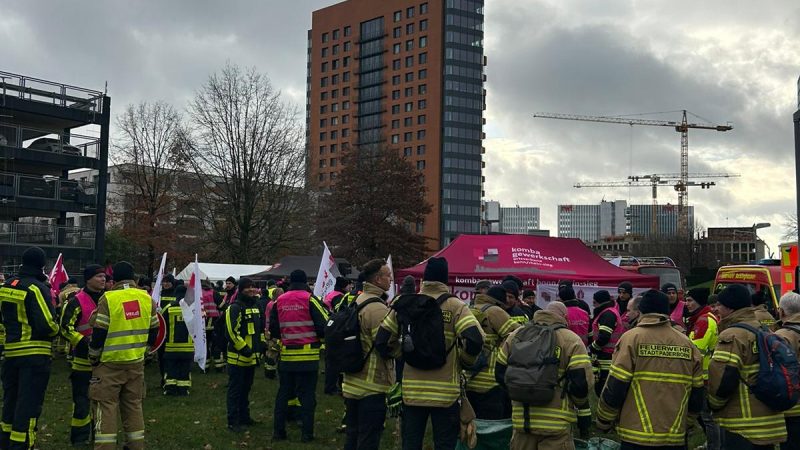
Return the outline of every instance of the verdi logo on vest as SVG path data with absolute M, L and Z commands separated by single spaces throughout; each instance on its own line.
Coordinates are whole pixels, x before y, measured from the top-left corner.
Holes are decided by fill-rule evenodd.
M 131 301 L 123 302 L 123 308 L 126 320 L 131 320 L 136 319 L 141 317 L 141 314 L 139 302 L 135 300 Z

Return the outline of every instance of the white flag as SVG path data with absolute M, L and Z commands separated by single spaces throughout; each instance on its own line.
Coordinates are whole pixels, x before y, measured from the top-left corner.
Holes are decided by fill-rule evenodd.
M 201 296 L 201 277 L 196 254 L 191 277 L 188 284 L 185 297 L 179 301 L 183 316 L 184 322 L 193 339 L 194 345 L 194 361 L 198 363 L 199 367 L 204 371 L 206 366 L 206 361 L 207 355 L 206 344 L 205 323 L 203 315 Z
M 621 257 L 617 257 L 607 261 L 610 263 L 618 267 L 619 267 L 622 261 L 622 259 Z
M 160 267 L 153 287 L 151 296 L 153 300 L 155 306 L 158 312 L 160 312 L 160 299 L 161 295 L 162 283 L 167 255 L 166 251 L 162 256 Z
M 396 285 L 394 281 L 394 278 L 392 260 L 391 255 L 389 255 L 386 261 L 389 269 L 392 276 L 392 281 L 390 285 L 389 291 L 387 293 L 388 299 L 390 300 L 394 298 L 396 291 Z
M 314 295 L 322 301 L 326 295 L 334 289 L 336 280 L 332 272 L 335 262 L 325 242 L 323 242 L 324 250 L 321 260 L 320 265 L 315 283 L 314 291 Z

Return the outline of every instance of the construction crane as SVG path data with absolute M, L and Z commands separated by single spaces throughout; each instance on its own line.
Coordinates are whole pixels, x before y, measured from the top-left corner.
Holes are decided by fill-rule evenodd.
M 667 173 L 663 174 L 654 174 L 633 176 L 629 176 L 627 181 L 590 182 L 578 183 L 574 184 L 574 188 L 615 187 L 652 187 L 651 234 L 658 235 L 658 207 L 657 192 L 658 186 L 673 186 L 675 190 L 679 192 L 686 191 L 688 187 L 699 187 L 702 189 L 708 189 L 716 184 L 715 182 L 705 181 L 688 181 L 684 184 L 681 174 L 677 173 Z M 733 173 L 689 173 L 686 178 L 726 178 L 739 177 L 741 174 Z M 688 222 L 688 205 L 687 207 L 687 224 Z
M 681 134 L 680 167 L 680 183 L 674 185 L 679 194 L 679 215 L 678 228 L 681 235 L 688 237 L 688 189 L 689 185 L 688 158 L 688 129 L 702 129 L 718 131 L 729 131 L 733 129 L 732 124 L 719 125 L 700 123 L 689 123 L 687 117 L 687 110 L 682 110 L 682 118 L 681 122 L 610 116 L 594 116 L 551 113 L 535 113 L 534 118 L 542 118 L 583 121 L 634 125 L 671 127 Z

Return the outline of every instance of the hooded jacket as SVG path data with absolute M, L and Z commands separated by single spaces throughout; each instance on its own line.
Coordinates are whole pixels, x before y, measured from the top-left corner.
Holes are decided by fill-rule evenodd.
M 778 330 L 775 333 L 784 338 L 789 344 L 796 354 L 800 354 L 800 327 L 800 312 L 785 319 Z M 784 417 L 795 417 L 800 416 L 800 402 L 799 404 L 784 412 Z
M 558 435 L 570 430 L 573 423 L 578 422 L 580 416 L 583 423 L 581 428 L 589 429 L 591 413 L 588 396 L 594 382 L 591 361 L 579 336 L 567 328 L 562 328 L 555 331 L 557 351 L 559 358 L 558 379 L 564 379 L 556 388 L 552 399 L 549 404 L 542 406 L 528 406 L 528 432 L 540 435 Z M 505 386 L 505 374 L 508 360 L 512 352 L 512 345 L 520 327 L 510 334 L 501 347 L 498 353 L 495 374 L 497 382 Z M 566 324 L 566 319 L 546 309 L 535 312 L 532 323 L 547 325 Z M 512 404 L 512 420 L 514 431 L 525 432 L 525 405 L 515 400 Z
M 483 355 L 487 358 L 485 367 L 476 374 L 468 376 L 466 389 L 473 392 L 484 393 L 498 386 L 495 377 L 495 366 L 500 346 L 510 333 L 521 326 L 518 322 L 512 319 L 502 306 L 504 305 L 494 298 L 484 294 L 477 294 L 474 300 L 474 305 L 471 311 L 481 325 L 484 335 Z
M 718 319 L 712 314 L 710 306 L 706 305 L 698 309 L 687 318 L 686 323 L 688 336 L 700 351 L 703 356 L 704 379 L 708 380 L 708 369 L 711 357 L 718 340 Z
M 672 327 L 668 316 L 660 314 L 645 314 L 640 317 L 637 327 L 626 332 L 621 338 L 612 359 L 609 377 L 598 401 L 597 422 L 612 423 L 617 422 L 617 432 L 622 441 L 645 446 L 669 445 L 674 446 L 683 446 L 688 422 L 687 412 L 693 415 L 699 413 L 702 408 L 704 392 L 701 356 L 698 350 L 686 336 Z
M 708 394 L 709 404 L 720 426 L 730 431 L 741 435 L 756 445 L 767 445 L 782 442 L 786 439 L 787 433 L 783 414 L 770 409 L 755 397 L 740 379 L 744 379 L 747 384 L 755 383 L 760 364 L 754 334 L 747 330 L 731 326 L 738 323 L 745 323 L 757 328 L 760 326 L 752 308 L 746 307 L 735 311 L 719 322 L 720 332 L 717 345 L 712 357 L 709 368 Z
M 767 309 L 766 305 L 761 305 L 753 306 L 754 315 L 761 325 L 766 327 L 773 331 L 777 330 L 776 320 L 772 315 Z

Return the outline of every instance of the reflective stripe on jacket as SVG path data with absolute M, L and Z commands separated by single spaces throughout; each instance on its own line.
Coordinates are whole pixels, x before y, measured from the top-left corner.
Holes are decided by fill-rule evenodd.
M 166 323 L 166 339 L 164 344 L 165 354 L 183 354 L 191 357 L 194 351 L 194 345 L 192 337 L 183 319 L 183 312 L 179 304 L 173 303 L 161 311 Z
M 609 302 L 609 306 L 596 315 L 592 324 L 592 334 L 596 340 L 599 335 L 601 330 L 610 334 L 610 339 L 599 350 L 609 355 L 613 354 L 618 341 L 626 330 L 619 313 L 616 307 Z M 602 316 L 609 313 L 613 314 L 615 319 L 616 324 L 613 329 L 599 323 Z
M 782 324 L 783 328 L 778 329 L 775 333 L 784 338 L 789 344 L 796 354 L 800 354 L 800 327 L 800 313 L 787 317 Z M 785 417 L 795 417 L 800 416 L 800 403 L 783 413 Z
M 10 278 L 0 289 L 0 311 L 2 315 L 2 322 L 6 332 L 4 357 L 9 358 L 36 355 L 50 356 L 52 338 L 59 332 L 59 327 L 54 318 L 54 309 L 50 300 L 50 292 L 44 284 L 32 277 Z
M 89 324 L 89 319 L 96 309 L 96 305 L 93 299 L 83 290 L 79 291 L 75 297 L 79 303 L 81 311 L 74 330 L 84 336 L 90 336 L 92 332 L 92 328 Z
M 218 318 L 220 314 L 215 301 L 214 296 L 214 291 L 211 289 L 202 289 L 202 293 L 201 297 L 203 309 L 205 313 L 206 317 L 211 319 Z
M 710 306 L 705 306 L 687 321 L 688 333 L 689 337 L 702 354 L 703 358 L 704 379 L 708 380 L 708 369 L 712 355 L 717 343 L 718 337 L 718 321 L 711 311 Z
M 108 316 L 104 317 L 98 312 L 95 323 L 104 322 L 108 324 L 108 333 L 102 351 L 100 361 L 104 363 L 115 362 L 125 363 L 143 361 L 148 346 L 147 342 L 151 321 L 152 300 L 146 291 L 133 288 L 108 291 L 104 295 L 108 305 Z
M 466 390 L 480 393 L 484 393 L 499 385 L 495 379 L 495 367 L 500 346 L 511 332 L 521 327 L 519 323 L 509 316 L 507 312 L 499 306 L 497 301 L 487 295 L 479 294 L 475 296 L 474 306 L 470 310 L 481 325 L 484 333 L 484 339 L 483 354 L 487 357 L 486 366 L 479 372 L 473 376 L 468 376 Z

